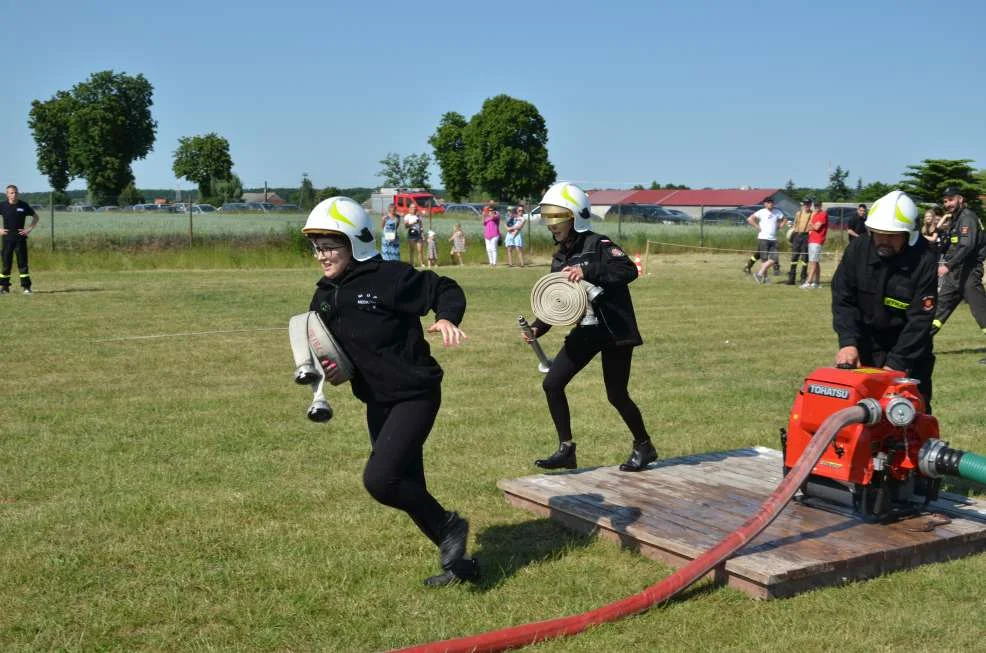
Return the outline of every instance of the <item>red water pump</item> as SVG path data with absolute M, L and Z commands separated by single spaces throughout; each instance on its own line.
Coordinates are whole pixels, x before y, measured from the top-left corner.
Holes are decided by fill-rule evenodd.
M 883 520 L 896 514 L 913 513 L 916 507 L 936 499 L 941 482 L 940 475 L 921 467 L 935 451 L 945 446 L 939 439 L 938 420 L 925 413 L 925 403 L 918 389 L 917 381 L 895 371 L 871 368 L 842 369 L 826 367 L 817 369 L 806 378 L 793 405 L 786 432 L 781 431 L 785 474 L 796 462 L 823 421 L 836 411 L 863 402 L 882 417 L 874 423 L 854 424 L 841 429 L 801 488 L 801 501 L 813 505 L 836 506 L 869 520 Z

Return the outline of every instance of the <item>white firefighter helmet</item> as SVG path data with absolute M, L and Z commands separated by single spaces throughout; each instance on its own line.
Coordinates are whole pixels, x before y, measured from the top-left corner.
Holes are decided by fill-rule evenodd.
M 867 229 L 871 231 L 888 233 L 899 232 L 905 232 L 909 234 L 908 245 L 913 246 L 920 236 L 918 217 L 918 208 L 910 197 L 904 192 L 900 190 L 894 190 L 874 202 L 869 210 L 865 225 Z
M 551 186 L 540 201 L 541 215 L 543 222 L 547 225 L 555 224 L 570 219 L 574 219 L 574 231 L 581 233 L 591 230 L 590 217 L 590 202 L 586 193 L 576 185 L 565 182 L 558 182 Z
M 377 255 L 376 240 L 372 230 L 372 222 L 366 211 L 355 200 L 342 196 L 336 196 L 322 201 L 312 209 L 302 230 L 308 237 L 330 234 L 342 234 L 348 238 L 351 245 L 353 258 L 358 261 L 365 261 Z

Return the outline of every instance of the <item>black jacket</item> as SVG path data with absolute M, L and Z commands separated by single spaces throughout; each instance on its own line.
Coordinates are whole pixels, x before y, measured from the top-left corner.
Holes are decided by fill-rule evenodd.
M 339 280 L 319 279 L 309 310 L 318 311 L 326 325 L 354 366 L 355 373 L 351 382 L 353 394 L 362 401 L 369 403 L 394 403 L 428 394 L 441 384 L 443 370 L 430 354 L 430 348 L 424 336 L 420 317 L 433 310 L 437 319 L 446 319 L 458 326 L 465 312 L 466 300 L 461 287 L 453 280 L 430 271 L 418 271 L 406 263 L 395 261 L 383 261 L 376 257 L 364 262 L 356 262 Z
M 864 364 L 873 364 L 865 358 L 868 352 L 878 351 L 887 352 L 886 367 L 907 372 L 913 371 L 916 363 L 929 360 L 932 355 L 932 339 L 930 331 L 937 301 L 937 260 L 923 238 L 892 259 L 881 259 L 868 233 L 855 239 L 849 244 L 833 278 L 832 285 L 833 326 L 838 336 L 839 347 L 854 346 L 858 348 Z
M 636 266 L 622 250 L 606 236 L 587 231 L 582 233 L 575 232 L 575 237 L 560 244 L 552 259 L 551 272 L 559 272 L 565 267 L 581 266 L 585 281 L 601 287 L 604 291 L 593 304 L 594 311 L 599 320 L 599 326 L 576 326 L 571 333 L 605 340 L 607 345 L 628 345 L 637 346 L 643 343 L 638 328 L 628 286 L 638 275 Z M 540 335 L 548 331 L 550 326 L 536 319 L 533 325 Z
M 949 269 L 949 273 L 960 274 L 965 267 L 972 268 L 978 263 L 982 263 L 986 255 L 986 233 L 984 233 L 978 216 L 968 207 L 964 207 L 953 219 L 951 227 L 942 245 L 944 253 L 943 262 Z

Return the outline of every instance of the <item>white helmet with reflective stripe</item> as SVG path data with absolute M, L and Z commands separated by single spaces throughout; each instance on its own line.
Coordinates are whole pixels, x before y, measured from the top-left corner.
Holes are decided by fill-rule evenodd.
M 554 184 L 547 190 L 540 203 L 542 221 L 547 225 L 574 218 L 574 231 L 581 233 L 591 230 L 590 217 L 591 206 L 587 194 L 576 185 L 565 182 L 559 182 Z
M 376 240 L 372 230 L 372 222 L 366 211 L 355 200 L 342 196 L 337 196 L 322 201 L 312 209 L 302 230 L 309 237 L 331 234 L 342 234 L 350 240 L 353 258 L 358 261 L 365 261 L 377 255 Z
M 908 245 L 913 246 L 920 236 L 918 217 L 918 208 L 910 197 L 901 190 L 894 190 L 874 202 L 869 211 L 865 224 L 867 230 L 886 233 L 905 232 L 909 234 Z

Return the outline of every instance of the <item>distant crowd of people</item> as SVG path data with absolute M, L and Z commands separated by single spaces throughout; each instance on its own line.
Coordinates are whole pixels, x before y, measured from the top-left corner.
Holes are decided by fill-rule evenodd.
M 757 250 L 750 256 L 743 269 L 744 273 L 752 276 L 759 285 L 769 283 L 768 270 L 773 267 L 775 276 L 780 274 L 779 256 L 777 242 L 779 231 L 789 226 L 787 236 L 791 245 L 791 260 L 786 285 L 797 285 L 800 265 L 800 289 L 820 289 L 821 259 L 829 228 L 829 216 L 822 201 L 810 198 L 804 199 L 794 219 L 790 220 L 775 206 L 771 197 L 764 200 L 764 207 L 749 216 L 747 222 L 758 231 Z M 855 214 L 845 227 L 850 240 L 866 234 L 867 205 L 859 204 Z M 759 261 L 760 266 L 755 273 L 753 268 Z
M 382 235 L 381 254 L 384 260 L 401 261 L 401 248 L 402 232 L 408 243 L 408 261 L 412 266 L 432 268 L 439 266 L 439 234 L 432 229 L 425 230 L 424 216 L 418 214 L 418 208 L 412 204 L 403 216 L 397 216 L 395 204 L 389 204 L 386 213 L 381 217 L 380 230 Z M 508 267 L 520 266 L 525 267 L 523 227 L 526 223 L 524 205 L 508 206 L 505 217 L 501 216 L 494 201 L 490 199 L 482 211 L 483 235 L 489 267 L 496 267 L 498 263 L 498 253 L 501 243 L 505 247 Z M 460 223 L 456 223 L 447 241 L 450 245 L 449 258 L 455 264 L 464 265 L 463 256 L 466 251 L 466 235 Z

